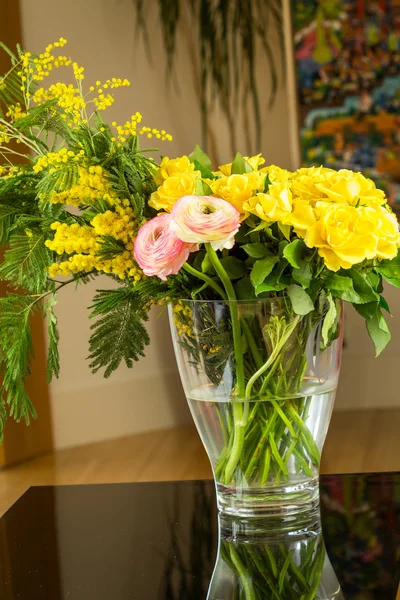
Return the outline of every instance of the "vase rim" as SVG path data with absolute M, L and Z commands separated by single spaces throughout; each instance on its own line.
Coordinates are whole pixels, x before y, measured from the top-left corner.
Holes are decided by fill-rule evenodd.
M 266 298 L 242 299 L 226 299 L 220 298 L 222 299 L 206 300 L 197 300 L 186 298 L 175 298 L 170 300 L 170 303 L 181 301 L 181 302 L 200 303 L 206 304 L 207 303 L 211 304 L 218 303 L 251 303 L 268 302 L 280 300 L 286 300 L 290 298 L 287 294 L 282 296 Z

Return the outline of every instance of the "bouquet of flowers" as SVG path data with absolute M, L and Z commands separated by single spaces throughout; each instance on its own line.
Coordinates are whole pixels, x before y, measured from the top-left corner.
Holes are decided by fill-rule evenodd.
M 306 473 L 319 462 L 319 450 L 306 424 L 310 401 L 297 393 L 307 365 L 305 345 L 314 326 L 321 324 L 318 346 L 326 349 L 338 335 L 341 300 L 351 303 L 365 320 L 378 355 L 391 338 L 381 310 L 390 310 L 383 296 L 382 279 L 400 287 L 399 234 L 397 221 L 381 191 L 361 174 L 318 167 L 289 172 L 276 166 L 265 166 L 261 155 L 246 157 L 237 152 L 233 161 L 214 170 L 209 158 L 197 145 L 191 155 L 155 162 L 139 144 L 139 136 L 164 140 L 172 139 L 165 131 L 142 125 L 139 112 L 122 125 L 106 123 L 101 115 L 114 101 L 114 89 L 130 85 L 128 81 L 114 78 L 83 88 L 84 68 L 58 52 L 66 43 L 62 38 L 39 55 L 21 51 L 10 53 L 12 67 L 0 81 L 0 100 L 7 107 L 0 117 L 0 243 L 4 248 L 0 276 L 10 286 L 6 298 L 0 298 L 1 426 L 7 414 L 28 420 L 34 409 L 23 387 L 33 350 L 29 324 L 31 314 L 39 310 L 47 319 L 49 343 L 48 378 L 59 375 L 57 320 L 54 311 L 58 292 L 71 283 L 80 285 L 103 273 L 115 280 L 116 289 L 98 290 L 90 307 L 93 321 L 89 358 L 93 372 L 103 368 L 106 378 L 124 361 L 129 367 L 143 355 L 149 340 L 145 325 L 151 307 L 171 301 L 179 344 L 188 352 L 194 365 L 203 365 L 215 385 L 223 379 L 227 360 L 235 373 L 229 394 L 239 400 L 231 414 L 219 414 L 224 445 L 216 467 L 223 481 L 230 482 L 239 463 L 246 454 L 246 477 L 265 481 L 271 471 L 277 479 L 287 474 L 287 461 L 293 457 Z M 280 306 L 266 323 L 231 308 L 236 300 L 275 299 Z M 193 328 L 193 311 L 185 300 L 230 301 L 231 310 L 215 327 L 208 308 L 198 310 L 196 332 Z M 47 77 L 54 69 L 72 68 L 75 82 L 44 85 Z M 247 399 L 271 399 L 270 403 L 255 402 L 250 412 Z M 288 398 L 283 405 L 275 398 Z M 17 165 L 13 157 L 24 159 Z

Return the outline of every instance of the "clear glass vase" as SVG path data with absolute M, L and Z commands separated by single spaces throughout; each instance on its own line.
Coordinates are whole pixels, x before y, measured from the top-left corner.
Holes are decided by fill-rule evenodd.
M 207 600 L 263 600 L 271 598 L 282 600 L 304 599 L 335 600 L 344 600 L 340 585 L 331 564 L 325 548 L 318 511 L 303 513 L 301 519 L 260 519 L 254 518 L 246 519 L 222 515 L 219 519 L 219 542 L 218 553 L 213 575 L 210 583 Z
M 224 513 L 241 516 L 269 515 L 301 512 L 319 504 L 318 479 L 321 453 L 330 420 L 338 381 L 342 341 L 342 307 L 339 302 L 328 318 L 325 306 L 302 317 L 293 313 L 288 297 L 244 301 L 199 301 L 179 300 L 169 306 L 171 329 L 179 371 L 191 412 L 212 466 L 216 485 L 218 508 Z

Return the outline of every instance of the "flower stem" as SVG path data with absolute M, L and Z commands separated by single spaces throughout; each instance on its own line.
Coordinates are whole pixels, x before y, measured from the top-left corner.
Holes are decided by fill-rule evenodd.
M 205 274 L 199 271 L 187 263 L 184 263 L 183 268 L 188 272 L 198 278 L 209 284 L 223 299 L 226 299 L 226 295 L 222 287 Z
M 237 395 L 239 400 L 243 400 L 245 391 L 245 379 L 241 328 L 236 295 L 231 281 L 211 244 L 205 244 L 207 253 L 211 263 L 224 286 L 229 304 L 231 318 L 236 368 L 236 377 Z M 240 402 L 233 401 L 234 431 L 234 440 L 231 452 L 225 470 L 225 481 L 228 485 L 239 462 L 243 449 L 246 419 L 243 419 L 247 406 L 243 408 Z

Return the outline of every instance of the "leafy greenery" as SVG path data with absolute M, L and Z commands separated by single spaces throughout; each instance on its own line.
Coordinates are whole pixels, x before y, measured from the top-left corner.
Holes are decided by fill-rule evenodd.
M 144 356 L 144 348 L 149 344 L 149 337 L 143 323 L 148 320 L 147 312 L 143 307 L 140 299 L 135 291 L 129 288 L 123 288 L 114 290 L 102 290 L 98 291 L 90 308 L 92 308 L 91 318 L 101 316 L 91 327 L 92 333 L 89 343 L 90 355 L 90 366 L 95 373 L 101 368 L 105 368 L 104 377 L 108 378 L 119 366 L 123 360 L 128 367 L 132 367 L 133 362 Z

